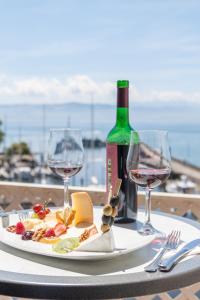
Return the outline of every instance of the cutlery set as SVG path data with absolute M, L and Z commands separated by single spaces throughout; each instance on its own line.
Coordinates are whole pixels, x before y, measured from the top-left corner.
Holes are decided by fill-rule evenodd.
M 181 232 L 178 230 L 174 230 L 168 235 L 163 247 L 161 248 L 159 252 L 151 263 L 144 268 L 145 272 L 155 272 L 158 270 L 163 272 L 167 272 L 172 270 L 172 269 L 181 259 L 185 257 L 194 249 L 199 246 L 200 246 L 200 239 L 196 239 L 187 243 L 180 248 L 179 245 L 180 245 L 180 240 Z M 165 259 L 164 255 L 167 253 L 170 254 L 171 251 L 171 255 L 168 255 Z M 178 248 L 179 248 L 177 251 L 174 251 Z

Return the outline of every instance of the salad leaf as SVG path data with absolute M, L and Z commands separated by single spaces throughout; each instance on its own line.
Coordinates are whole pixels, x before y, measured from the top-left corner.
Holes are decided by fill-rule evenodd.
M 67 253 L 73 250 L 79 246 L 80 245 L 79 238 L 77 237 L 73 237 L 71 238 L 67 238 L 63 239 L 57 243 L 53 245 L 52 246 L 52 250 L 58 253 L 63 254 Z

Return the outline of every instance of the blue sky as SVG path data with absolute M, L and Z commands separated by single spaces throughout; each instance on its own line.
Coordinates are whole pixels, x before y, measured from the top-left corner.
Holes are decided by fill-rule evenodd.
M 200 1 L 186 0 L 108 0 L 83 0 L 64 1 L 38 0 L 0 0 L 0 103 L 42 103 L 76 101 L 89 102 L 92 94 L 96 102 L 106 102 L 110 99 L 114 100 L 114 84 L 117 79 L 129 79 L 132 84 L 131 93 L 135 101 L 189 101 L 200 102 L 200 89 L 199 85 L 200 71 Z

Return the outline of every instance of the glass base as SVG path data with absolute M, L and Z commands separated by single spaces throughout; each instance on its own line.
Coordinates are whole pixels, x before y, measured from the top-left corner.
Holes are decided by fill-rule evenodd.
M 146 236 L 148 235 L 152 235 L 156 233 L 158 233 L 158 231 L 150 224 L 152 223 L 145 223 L 147 224 L 143 224 L 142 227 L 137 231 L 142 235 Z
M 126 224 L 135 222 L 137 221 L 133 218 L 125 217 L 115 217 L 114 223 L 117 224 Z

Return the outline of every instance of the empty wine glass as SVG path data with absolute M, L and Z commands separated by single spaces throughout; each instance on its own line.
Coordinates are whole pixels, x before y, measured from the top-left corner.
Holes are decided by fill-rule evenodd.
M 170 152 L 168 142 L 168 136 L 166 131 L 154 130 L 145 130 L 141 131 L 132 131 L 131 136 L 129 150 L 127 160 L 127 171 L 131 180 L 132 180 L 138 185 L 144 188 L 146 192 L 145 203 L 145 221 L 142 227 L 139 231 L 141 234 L 146 235 L 154 234 L 156 231 L 153 227 L 151 223 L 150 217 L 151 205 L 151 190 L 157 187 L 166 181 L 170 174 L 171 168 L 170 163 L 171 159 L 170 156 Z
M 78 173 L 81 169 L 83 165 L 84 155 L 83 145 L 82 142 L 81 131 L 77 129 L 67 129 L 51 129 L 50 132 L 48 146 L 48 166 L 54 173 L 62 178 L 64 182 L 64 207 L 69 207 L 68 188 L 68 183 L 70 178 Z

